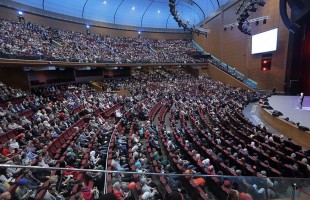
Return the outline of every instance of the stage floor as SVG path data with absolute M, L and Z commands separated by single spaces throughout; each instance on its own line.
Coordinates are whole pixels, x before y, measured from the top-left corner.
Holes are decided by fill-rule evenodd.
M 305 126 L 310 128 L 310 96 L 306 96 L 304 97 L 303 108 L 301 109 L 299 108 L 300 104 L 299 100 L 299 96 L 286 96 L 274 95 L 268 98 L 271 108 L 272 106 L 274 110 L 277 110 L 283 113 L 283 116 L 280 117 L 283 118 L 289 117 L 289 120 L 295 122 L 295 123 L 299 122 L 301 126 Z

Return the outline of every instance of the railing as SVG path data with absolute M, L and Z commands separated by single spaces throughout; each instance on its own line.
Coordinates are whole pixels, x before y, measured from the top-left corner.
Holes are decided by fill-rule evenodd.
M 243 82 L 250 87 L 254 89 L 258 88 L 257 87 L 257 82 L 251 79 L 246 77 L 245 75 L 238 71 L 236 69 L 221 61 L 217 58 L 215 56 L 211 55 L 212 60 L 216 62 L 217 63 L 216 66 L 217 67 L 229 74 L 233 76 L 239 80 Z M 192 43 L 203 55 L 209 54 L 193 40 L 192 39 Z
M 123 171 L 115 171 L 92 169 L 60 167 L 49 167 L 27 166 L 4 164 L 0 164 L 0 170 L 13 173 L 14 178 L 8 180 L 7 184 L 0 184 L 0 189 L 6 189 L 10 192 L 13 197 L 17 194 L 15 192 L 18 187 L 26 186 L 35 199 L 43 199 L 47 192 L 51 190 L 55 190 L 60 194 L 68 199 L 77 199 L 77 195 L 81 195 L 80 192 L 84 193 L 88 191 L 94 195 L 91 191 L 94 187 L 98 188 L 99 192 L 106 193 L 107 191 L 102 192 L 106 183 L 105 179 L 110 173 L 112 178 L 109 182 L 113 185 L 108 192 L 115 192 L 119 187 L 123 192 L 134 197 L 134 199 L 141 199 L 143 194 L 141 189 L 145 184 L 152 187 L 151 192 L 156 196 L 166 198 L 174 191 L 180 191 L 188 199 L 202 199 L 209 200 L 210 196 L 217 197 L 211 199 L 229 199 L 235 195 L 241 199 L 241 196 L 248 196 L 248 199 L 260 200 L 265 199 L 309 199 L 310 195 L 310 179 L 294 178 L 268 177 L 245 177 L 233 176 L 211 175 L 196 173 L 192 170 L 182 174 L 175 173 L 171 171 L 168 173 L 153 173 L 145 171 L 141 172 Z M 191 189 L 197 189 L 198 192 L 192 194 Z M 183 187 L 188 184 L 192 187 Z M 10 187 L 1 187 L 3 185 Z M 116 182 L 120 182 L 119 186 Z M 55 175 L 58 175 L 57 179 Z

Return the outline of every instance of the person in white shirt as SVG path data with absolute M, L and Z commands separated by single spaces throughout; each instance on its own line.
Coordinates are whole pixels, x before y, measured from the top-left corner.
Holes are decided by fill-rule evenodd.
M 48 189 L 44 196 L 44 200 L 63 200 L 65 199 L 62 195 L 58 193 L 55 187 L 52 187 L 48 188 Z
M 12 130 L 18 129 L 22 129 L 23 128 L 14 122 L 11 122 L 8 126 L 9 129 Z
M 19 149 L 20 146 L 19 145 L 17 141 L 15 140 L 17 139 L 10 139 L 9 143 L 9 147 L 13 149 Z

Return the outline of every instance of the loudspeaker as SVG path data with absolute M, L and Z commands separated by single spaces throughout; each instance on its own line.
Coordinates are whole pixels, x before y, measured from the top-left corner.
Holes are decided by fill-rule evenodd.
M 283 115 L 280 111 L 274 110 L 272 113 L 272 115 L 278 117 L 279 116 L 283 116 Z
M 309 131 L 310 129 L 308 127 L 302 126 L 298 126 L 299 129 L 303 131 Z

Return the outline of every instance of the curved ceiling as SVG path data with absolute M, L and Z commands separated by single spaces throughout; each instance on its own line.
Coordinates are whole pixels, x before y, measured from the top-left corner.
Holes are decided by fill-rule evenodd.
M 53 12 L 67 15 L 75 17 L 109 23 L 140 27 L 159 28 L 168 28 L 170 29 L 179 28 L 178 25 L 170 14 L 169 5 L 169 0 L 13 0 L 13 1 L 37 8 Z M 188 21 L 192 24 L 197 24 L 215 11 L 219 9 L 220 6 L 228 2 L 230 0 L 176 0 L 177 9 L 182 19 Z

